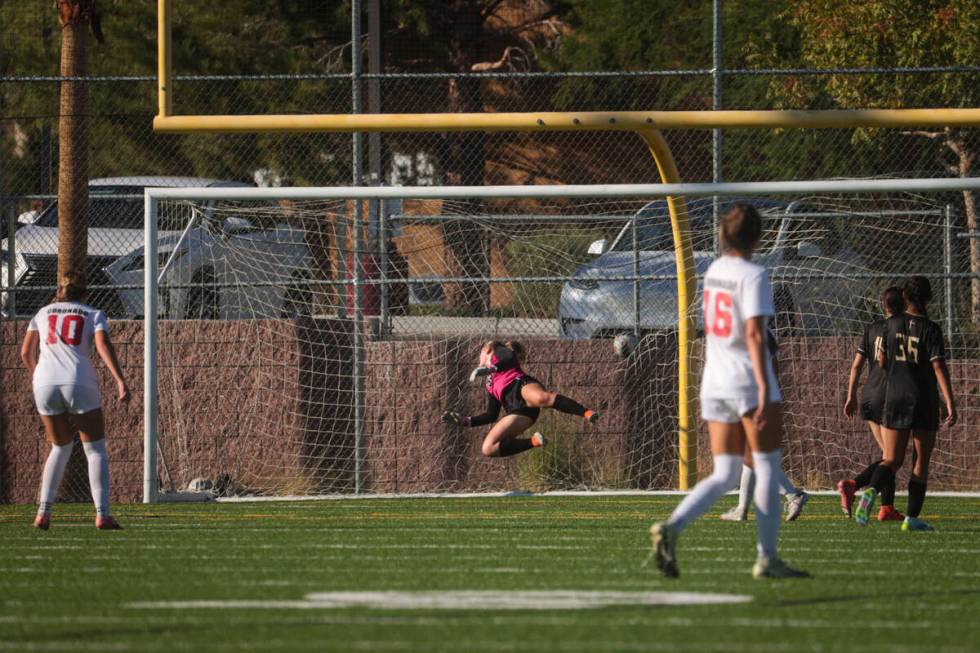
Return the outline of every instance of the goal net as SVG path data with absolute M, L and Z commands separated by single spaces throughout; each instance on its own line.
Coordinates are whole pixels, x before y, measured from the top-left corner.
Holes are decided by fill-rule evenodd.
M 157 347 L 148 382 L 157 384 L 148 484 L 152 492 L 208 488 L 224 496 L 676 488 L 678 483 L 678 293 L 675 245 L 666 203 L 653 186 L 560 193 L 520 189 L 519 198 L 439 188 L 386 190 L 386 198 L 357 197 L 358 188 L 332 191 L 333 199 L 302 199 L 304 189 L 268 189 L 268 196 L 153 199 L 147 246 L 114 264 L 115 281 L 134 283 L 144 275 L 146 251 L 156 266 L 155 319 L 147 332 Z M 786 399 L 786 473 L 800 486 L 824 490 L 877 455 L 866 424 L 842 415 L 848 372 L 863 327 L 879 315 L 878 294 L 913 273 L 932 281 L 934 297 L 929 313 L 943 327 L 962 425 L 940 429 L 930 486 L 938 489 L 978 489 L 977 447 L 970 433 L 977 406 L 978 245 L 968 232 L 962 192 L 797 193 L 687 197 L 694 273 L 700 277 L 714 256 L 717 220 L 736 201 L 750 201 L 767 217 L 757 260 L 772 270 L 780 379 Z M 484 413 L 487 394 L 480 383 L 468 381 L 486 340 L 520 341 L 527 351 L 523 369 L 546 387 L 575 399 L 602 414 L 597 424 L 548 409 L 525 437 L 538 430 L 550 445 L 511 458 L 487 458 L 480 453 L 488 427 L 461 429 L 440 420 L 443 412 Z M 691 343 L 696 380 L 702 365 L 700 301 L 693 303 L 697 338 Z M 135 289 L 124 302 L 135 315 L 155 311 Z M 704 426 L 698 426 L 700 470 L 711 470 Z

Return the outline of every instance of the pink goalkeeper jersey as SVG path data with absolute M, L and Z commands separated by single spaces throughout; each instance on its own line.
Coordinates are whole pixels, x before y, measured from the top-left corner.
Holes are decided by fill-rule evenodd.
M 504 403 L 503 394 L 508 386 L 515 381 L 523 378 L 527 375 L 516 364 L 515 367 L 493 373 L 488 376 L 485 385 L 487 391 L 502 404 Z M 497 365 L 499 361 L 496 355 L 492 355 L 491 362 L 493 365 Z

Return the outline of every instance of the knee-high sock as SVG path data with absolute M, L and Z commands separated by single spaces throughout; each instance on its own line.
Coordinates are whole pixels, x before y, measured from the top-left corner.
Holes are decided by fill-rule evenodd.
M 714 455 L 713 472 L 709 477 L 701 480 L 676 508 L 667 521 L 667 524 L 680 530 L 702 515 L 722 496 L 734 487 L 739 477 L 742 457 L 738 455 L 726 454 Z
M 755 476 L 752 468 L 743 464 L 741 474 L 739 485 L 739 496 L 738 509 L 743 512 L 748 510 L 753 496 L 755 485 Z
M 886 480 L 883 484 L 880 497 L 882 506 L 890 505 L 894 505 L 896 486 L 895 481 L 896 481 L 894 473 L 890 478 Z
M 558 394 L 556 396 L 553 408 L 558 411 L 582 417 L 585 416 L 586 408 L 574 400 L 564 395 Z
M 781 465 L 777 468 L 779 492 L 788 495 L 797 495 L 800 491 L 792 483 L 785 474 Z
M 499 441 L 499 451 L 501 457 L 509 457 L 523 452 L 533 448 L 533 444 L 530 438 L 519 439 L 515 438 L 510 438 Z
M 73 441 L 64 446 L 52 445 L 43 470 L 38 513 L 50 513 L 57 496 L 58 490 L 62 480 L 64 472 L 73 448 Z
M 894 489 L 895 481 L 895 471 L 890 467 L 880 463 L 872 475 L 870 486 L 879 494 L 883 492 L 890 486 Z
M 874 473 L 881 461 L 880 459 L 871 464 L 854 477 L 854 481 L 857 487 L 860 488 L 870 485 L 872 477 Z
M 99 516 L 109 516 L 109 469 L 108 458 L 104 438 L 94 442 L 82 442 L 87 459 L 90 487 L 94 505 Z
M 771 559 L 776 558 L 781 515 L 781 506 L 779 498 L 779 478 L 782 474 L 781 469 L 781 451 L 778 449 L 770 452 L 754 452 L 753 457 L 756 480 L 755 497 L 757 536 L 757 550 L 759 556 Z
M 911 476 L 908 483 L 908 498 L 907 515 L 914 518 L 918 518 L 922 509 L 926 493 L 927 482 Z

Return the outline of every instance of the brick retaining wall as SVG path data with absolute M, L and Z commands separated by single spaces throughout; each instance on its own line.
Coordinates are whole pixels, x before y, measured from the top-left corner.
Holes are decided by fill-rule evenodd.
M 628 362 L 616 358 L 608 341 L 529 340 L 527 370 L 543 383 L 604 412 L 599 426 L 586 429 L 572 418 L 546 411 L 537 427 L 558 440 L 546 458 L 486 459 L 479 454 L 484 428 L 459 432 L 438 421 L 443 409 L 480 413 L 486 400 L 482 389 L 465 381 L 476 358 L 480 340 L 367 341 L 365 345 L 365 487 L 378 493 L 530 488 L 543 475 L 562 485 L 665 488 L 676 486 L 676 387 L 673 337 L 648 337 Z M 354 433 L 350 323 L 334 320 L 203 321 L 161 322 L 160 376 L 160 428 L 168 467 L 183 485 L 192 477 L 228 472 L 237 482 L 251 488 L 301 493 L 350 491 L 353 487 Z M 859 467 L 874 455 L 874 445 L 864 424 L 842 418 L 841 409 L 853 344 L 848 339 L 812 338 L 784 343 L 780 375 L 787 401 L 786 467 L 807 487 L 828 487 L 833 480 Z M 28 376 L 19 363 L 19 345 L 26 323 L 2 322 L 0 330 L 0 501 L 34 502 L 47 449 L 33 404 Z M 142 323 L 115 322 L 111 333 L 134 394 L 128 407 L 106 398 L 107 428 L 114 502 L 138 502 L 142 491 Z M 977 432 L 980 419 L 977 362 L 952 361 L 951 370 L 961 405 L 962 425 L 941 432 L 931 488 L 979 488 Z M 84 457 L 77 446 L 61 493 L 69 500 L 88 500 Z M 704 428 L 699 431 L 701 470 L 711 467 Z M 111 387 L 102 369 L 105 390 Z

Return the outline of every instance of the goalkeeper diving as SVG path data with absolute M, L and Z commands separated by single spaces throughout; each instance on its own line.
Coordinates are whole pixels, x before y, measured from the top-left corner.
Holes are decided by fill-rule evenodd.
M 485 376 L 484 386 L 488 394 L 486 411 L 480 415 L 470 416 L 452 411 L 445 412 L 442 417 L 443 422 L 462 427 L 476 427 L 494 423 L 482 444 L 482 454 L 489 457 L 508 457 L 535 448 L 547 446 L 547 439 L 537 431 L 529 438 L 519 438 L 538 420 L 541 408 L 549 408 L 580 417 L 585 423 L 594 424 L 600 415 L 595 411 L 588 409 L 569 397 L 546 390 L 538 380 L 524 372 L 520 365 L 525 351 L 519 342 L 487 341 L 480 350 L 479 365 L 470 376 L 471 382 Z M 501 408 L 505 409 L 506 415 L 497 421 Z

